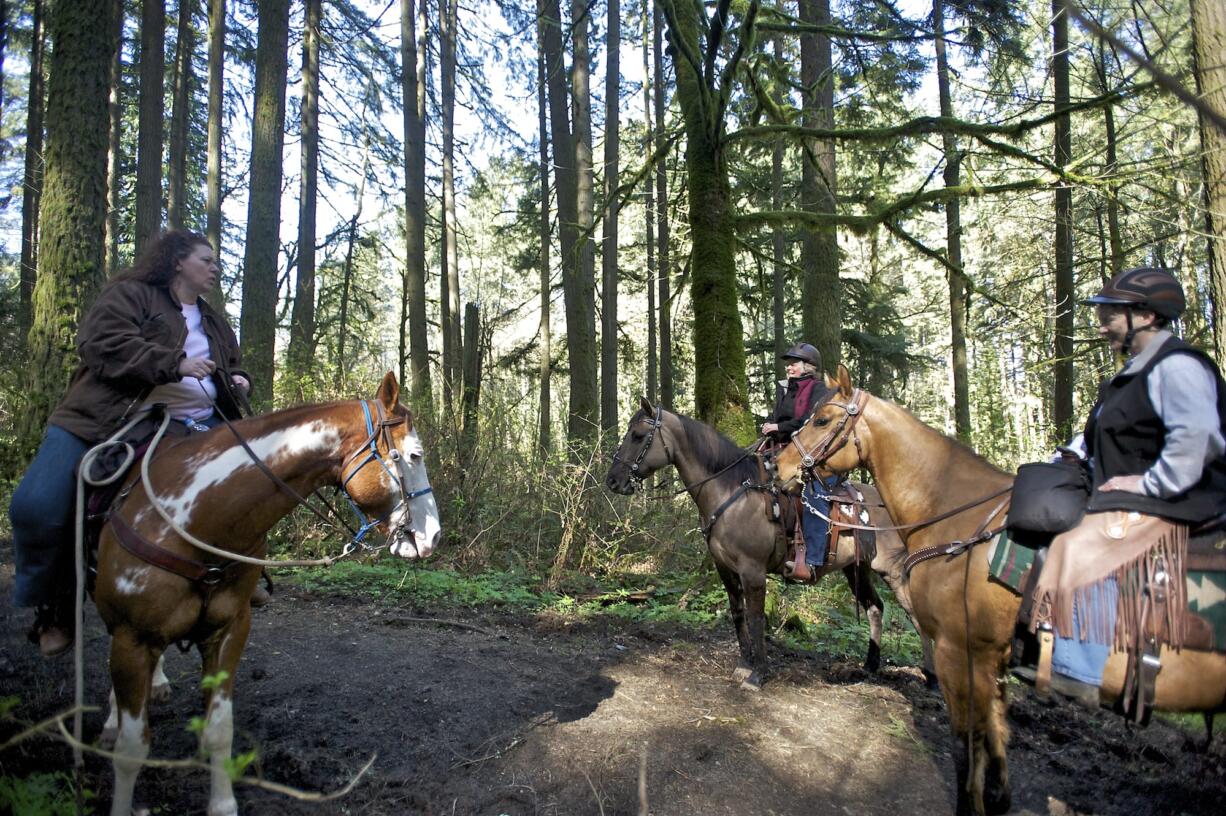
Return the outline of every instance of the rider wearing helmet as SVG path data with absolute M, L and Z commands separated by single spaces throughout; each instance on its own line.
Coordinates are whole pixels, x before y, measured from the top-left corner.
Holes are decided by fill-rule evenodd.
M 761 433 L 776 444 L 784 444 L 804 425 L 814 408 L 827 400 L 831 393 L 822 376 L 820 351 L 808 343 L 798 343 L 779 356 L 787 363 L 787 379 L 778 383 L 775 409 L 761 427 Z M 802 535 L 792 559 L 785 562 L 785 574 L 792 579 L 807 582 L 815 580 L 819 568 L 824 564 L 828 549 L 830 501 L 826 498 L 841 481 L 837 475 L 824 480 L 816 479 L 806 485 L 802 493 L 802 511 L 800 515 Z
M 1116 621 L 1120 577 L 1135 569 L 1138 557 L 1186 537 L 1187 529 L 1219 516 L 1226 507 L 1226 384 L 1212 359 L 1173 335 L 1168 327 L 1187 308 L 1183 290 L 1177 279 L 1164 269 L 1145 267 L 1120 272 L 1086 303 L 1095 306 L 1099 335 L 1127 358 L 1124 367 L 1102 385 L 1084 431 L 1085 454 L 1090 468 L 1092 489 L 1084 519 L 1077 527 L 1055 538 L 1035 596 L 1048 604 L 1044 618 L 1053 624 L 1056 636 L 1052 660 L 1053 688 L 1095 706 L 1110 645 Z M 1075 563 L 1071 550 L 1090 551 L 1100 552 L 1091 574 L 1077 573 L 1077 587 L 1065 587 L 1054 560 Z M 1111 510 L 1131 513 L 1123 524 L 1113 525 Z M 1114 542 L 1101 538 L 1101 530 L 1109 530 Z M 1153 527 L 1148 541 L 1140 531 Z M 1065 576 L 1079 572 L 1065 566 Z M 1184 582 L 1180 574 L 1171 584 Z

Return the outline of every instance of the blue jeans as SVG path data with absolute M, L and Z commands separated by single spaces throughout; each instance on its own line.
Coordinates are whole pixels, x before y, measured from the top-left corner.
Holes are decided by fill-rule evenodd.
M 16 575 L 13 603 L 18 607 L 48 605 L 71 596 L 75 585 L 73 556 L 77 465 L 91 444 L 56 425 L 49 425 L 41 445 L 13 495 L 9 509 L 9 516 L 13 530 Z
M 1101 685 L 1104 668 L 1111 651 L 1110 644 L 1078 639 L 1079 616 L 1083 613 L 1079 603 L 1075 603 L 1073 611 L 1073 637 L 1064 637 L 1057 633 L 1053 643 L 1052 666 L 1055 672 L 1095 686 Z M 1101 609 L 1110 617 L 1109 630 L 1114 631 L 1118 597 L 1117 582 L 1113 579 L 1093 589 L 1088 606 Z
M 806 483 L 802 495 L 802 531 L 806 545 L 806 561 L 811 566 L 819 566 L 825 563 L 828 548 L 830 524 L 828 520 L 817 515 L 804 506 L 806 503 L 829 518 L 831 511 L 831 502 L 821 496 L 831 494 L 841 481 L 839 476 L 831 476 L 823 480 L 819 479 Z

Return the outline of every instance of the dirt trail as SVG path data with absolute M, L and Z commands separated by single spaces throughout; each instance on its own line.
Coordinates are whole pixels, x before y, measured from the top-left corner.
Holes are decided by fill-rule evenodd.
M 259 770 L 270 780 L 313 790 L 334 790 L 375 753 L 379 759 L 354 791 L 341 801 L 315 805 L 240 786 L 238 799 L 245 814 L 559 814 L 638 814 L 640 763 L 651 813 L 659 815 L 945 814 L 952 810 L 952 771 L 943 704 L 912 667 L 888 667 L 875 676 L 821 656 L 772 650 L 775 672 L 762 694 L 746 693 L 729 680 L 736 647 L 723 626 L 706 633 L 655 625 L 567 624 L 553 618 L 514 613 L 395 609 L 285 587 L 257 615 L 236 690 L 236 750 L 259 747 Z M 1041 705 L 1020 688 L 1010 709 L 1015 814 L 1219 814 L 1226 795 L 1226 741 L 1220 736 L 1208 754 L 1197 752 L 1197 739 L 1162 723 L 1131 733 L 1112 715 Z M 45 661 L 23 640 L 27 613 L 10 607 L 12 560 L 0 559 L 0 696 L 20 696 L 16 717 L 32 722 L 70 705 L 72 682 L 69 660 Z M 199 709 L 198 657 L 173 651 L 167 656 L 173 699 L 152 712 L 155 757 L 190 757 L 196 741 L 184 725 Z M 140 777 L 137 800 L 161 814 L 203 813 L 208 793 L 205 774 L 150 770 Z M 64 746 L 41 739 L 0 755 L 0 774 L 18 776 L 71 764 Z M 88 625 L 89 701 L 105 701 L 106 635 L 95 616 Z M 110 766 L 90 759 L 87 780 L 104 802 L 109 798 Z M 97 737 L 100 713 L 86 719 L 87 738 Z M 0 743 L 16 731 L 13 722 L 0 723 Z M 416 620 L 443 617 L 461 625 Z

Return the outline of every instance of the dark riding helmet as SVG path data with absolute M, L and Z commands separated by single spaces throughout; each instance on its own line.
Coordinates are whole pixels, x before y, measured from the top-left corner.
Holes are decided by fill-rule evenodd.
M 797 360 L 811 364 L 820 370 L 821 368 L 821 359 L 820 352 L 812 345 L 805 343 L 799 343 L 794 345 L 785 352 L 779 356 L 781 360 Z
M 1174 320 L 1182 314 L 1186 307 L 1186 301 L 1182 287 L 1176 278 L 1164 268 L 1142 267 L 1123 271 L 1113 277 L 1098 294 L 1083 302 L 1090 304 L 1121 305 L 1148 310 L 1167 320 Z

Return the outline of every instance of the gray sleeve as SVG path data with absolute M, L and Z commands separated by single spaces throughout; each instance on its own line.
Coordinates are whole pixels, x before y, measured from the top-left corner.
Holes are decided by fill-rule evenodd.
M 1226 447 L 1217 411 L 1217 388 L 1215 379 L 1200 360 L 1190 355 L 1181 353 L 1167 356 L 1154 367 L 1148 378 L 1147 389 L 1151 403 L 1167 429 L 1165 444 L 1157 462 L 1143 474 L 1141 489 L 1148 495 L 1165 498 L 1184 492 L 1199 481 L 1207 464 L 1222 454 Z

